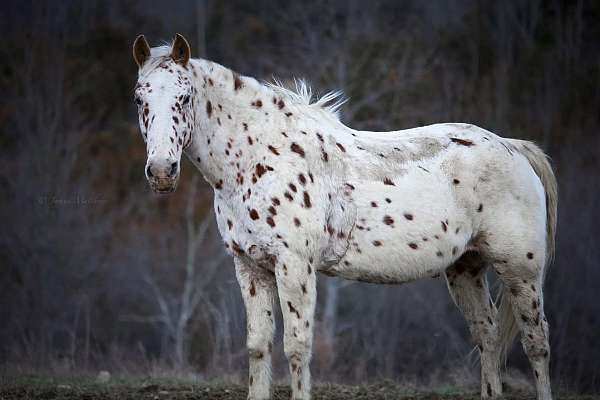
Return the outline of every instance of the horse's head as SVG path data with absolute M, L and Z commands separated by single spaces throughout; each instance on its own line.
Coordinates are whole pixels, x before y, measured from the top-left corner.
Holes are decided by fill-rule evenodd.
M 166 46 L 151 49 L 143 35 L 138 36 L 133 46 L 133 56 L 139 68 L 138 78 L 134 96 L 138 109 L 140 129 L 147 146 L 147 159 L 145 174 L 153 190 L 159 193 L 169 193 L 175 191 L 180 171 L 180 162 L 182 151 L 190 144 L 194 125 L 194 114 L 193 109 L 195 88 L 188 65 L 190 57 L 190 47 L 184 37 L 178 34 L 170 47 Z

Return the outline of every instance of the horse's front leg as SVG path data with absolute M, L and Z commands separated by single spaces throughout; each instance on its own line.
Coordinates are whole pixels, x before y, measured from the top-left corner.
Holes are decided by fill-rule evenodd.
M 289 363 L 291 378 L 292 400 L 309 400 L 311 386 L 309 364 L 311 359 L 314 315 L 316 299 L 316 275 L 314 267 L 307 261 L 295 255 L 289 255 L 278 258 L 275 272 L 278 292 L 281 306 L 284 324 L 284 351 Z
M 235 262 L 237 277 L 246 309 L 247 323 L 247 345 L 249 356 L 249 386 L 248 399 L 259 400 L 270 398 L 271 373 L 271 357 L 275 327 L 273 308 L 274 299 L 277 294 L 275 278 L 270 272 L 258 270 L 252 268 L 236 257 Z

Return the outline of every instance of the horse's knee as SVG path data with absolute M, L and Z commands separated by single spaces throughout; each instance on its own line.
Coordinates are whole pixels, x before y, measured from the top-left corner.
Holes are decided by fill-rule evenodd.
M 249 334 L 247 340 L 247 347 L 248 353 L 251 358 L 262 358 L 266 355 L 271 353 L 272 349 L 272 342 L 267 334 Z
M 270 354 L 268 347 L 248 347 L 248 353 L 250 358 L 259 359 L 263 359 L 266 355 Z
M 298 335 L 289 337 L 287 335 L 284 339 L 284 352 L 287 359 L 290 360 L 296 359 L 297 360 L 305 360 L 310 359 L 312 343 L 308 337 L 302 337 Z

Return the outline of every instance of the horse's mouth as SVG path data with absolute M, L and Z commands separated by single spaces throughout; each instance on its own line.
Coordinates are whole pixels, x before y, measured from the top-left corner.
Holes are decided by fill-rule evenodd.
M 176 190 L 178 181 L 176 177 L 175 179 L 149 179 L 149 183 L 151 188 L 155 193 L 162 194 L 168 194 L 173 192 Z

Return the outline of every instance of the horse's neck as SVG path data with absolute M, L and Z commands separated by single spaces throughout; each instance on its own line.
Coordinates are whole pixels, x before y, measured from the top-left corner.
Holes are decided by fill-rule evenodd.
M 232 71 L 217 64 L 203 60 L 192 60 L 191 66 L 196 80 L 197 96 L 195 103 L 195 127 L 192 142 L 186 152 L 188 156 L 200 170 L 208 182 L 217 190 L 240 193 L 244 178 L 249 180 L 248 173 L 268 149 L 267 143 L 275 139 L 275 135 L 289 127 L 290 121 L 273 91 L 251 78 L 239 76 Z

